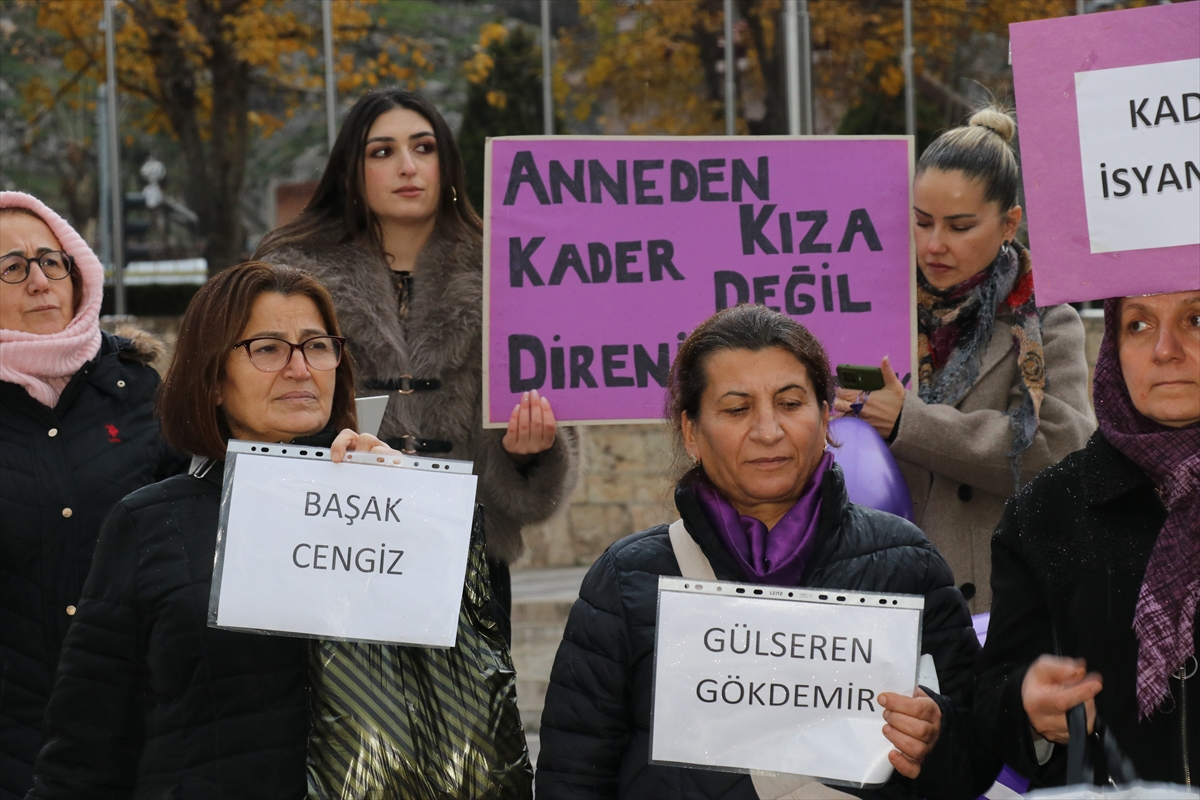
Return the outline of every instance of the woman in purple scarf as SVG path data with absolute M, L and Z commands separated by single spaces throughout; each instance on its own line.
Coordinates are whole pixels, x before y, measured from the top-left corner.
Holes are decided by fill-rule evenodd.
M 895 748 L 888 757 L 895 772 L 883 786 L 854 789 L 857 796 L 896 798 L 975 798 L 992 783 L 1000 764 L 976 744 L 969 715 L 970 672 L 979 649 L 965 602 L 944 559 L 914 525 L 899 517 L 849 503 L 841 471 L 828 452 L 828 418 L 833 389 L 828 358 L 817 339 L 792 319 L 760 306 L 738 306 L 709 318 L 682 344 L 670 376 L 668 408 L 678 453 L 687 460 L 674 497 L 681 519 L 622 539 L 601 555 L 584 580 L 555 661 L 542 718 L 536 792 L 539 798 L 759 798 L 839 796 L 800 775 L 772 778 L 648 763 L 658 576 L 678 576 L 771 585 L 924 595 L 922 652 L 931 655 L 938 674 L 912 696 L 881 693 L 879 726 Z
M 1065 777 L 1065 747 L 1069 739 L 1065 711 L 1084 703 L 1093 740 L 1114 739 L 1142 780 L 1195 785 L 1200 779 L 1200 679 L 1196 679 L 1197 602 L 1200 597 L 1200 294 L 1200 290 L 1108 300 L 1105 305 L 1105 331 L 1096 367 L 1093 392 L 1099 428 L 1086 447 L 1044 472 L 1010 503 L 992 541 L 993 606 L 988 639 L 978 667 L 976 718 L 994 750 L 1038 786 L 1062 784 Z

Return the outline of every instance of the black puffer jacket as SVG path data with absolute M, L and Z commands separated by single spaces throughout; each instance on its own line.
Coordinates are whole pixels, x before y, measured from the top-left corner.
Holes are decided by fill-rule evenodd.
M 130 339 L 103 333 L 100 352 L 73 376 L 53 409 L 39 403 L 17 384 L 0 382 L 0 656 L 0 799 L 23 797 L 32 784 L 33 762 L 42 744 L 42 717 L 51 691 L 62 642 L 79 602 L 102 520 L 114 504 L 131 491 L 183 470 L 187 463 L 163 444 L 152 401 L 160 379 L 150 364 L 157 354 L 157 342 L 143 334 Z
M 1167 514 L 1151 479 L 1097 431 L 1086 446 L 1042 473 L 1010 502 L 992 541 L 993 606 L 986 645 L 977 665 L 976 719 L 986 742 L 1007 762 L 1038 786 L 1062 785 L 1066 777 L 1066 748 L 1055 746 L 1048 762 L 1039 767 L 1020 691 L 1028 666 L 1043 653 L 1086 659 L 1088 669 L 1103 675 L 1103 689 L 1096 698 L 1096 711 L 1143 780 L 1184 783 L 1189 774 L 1193 786 L 1200 775 L 1200 680 L 1192 660 L 1189 680 L 1170 679 L 1171 700 L 1148 719 L 1139 722 L 1136 695 L 1138 643 L 1132 622 L 1147 564 Z M 1200 614 L 1193 627 L 1194 642 L 1200 643 Z
M 554 665 L 542 717 L 541 746 L 536 779 L 538 798 L 757 798 L 750 776 L 734 773 L 648 765 L 649 736 L 658 575 L 679 576 L 681 572 L 664 525 L 628 537 L 611 546 L 589 571 L 570 615 Z M 840 467 L 826 472 L 815 550 L 799 586 L 925 595 L 922 651 L 933 655 L 944 695 L 931 694 L 942 710 L 940 738 L 915 782 L 896 775 L 880 790 L 853 793 L 880 798 L 975 798 L 991 784 L 1001 764 L 976 745 L 969 720 L 971 671 L 979 647 L 965 603 L 944 560 L 916 527 L 900 518 L 849 503 Z M 718 580 L 747 580 L 710 527 L 691 490 L 679 488 L 675 500 L 686 527 L 710 561 Z
M 105 521 L 75 620 L 65 640 L 57 680 L 45 717 L 46 744 L 37 760 L 32 799 L 190 798 L 302 798 L 306 795 L 305 754 L 309 725 L 305 675 L 307 639 L 226 631 L 208 627 L 207 620 L 222 477 L 219 463 L 202 478 L 183 474 L 137 491 L 120 502 Z

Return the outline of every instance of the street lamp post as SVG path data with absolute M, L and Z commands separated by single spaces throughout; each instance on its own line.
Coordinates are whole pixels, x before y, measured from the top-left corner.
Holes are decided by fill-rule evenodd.
M 336 137 L 336 88 L 334 62 L 334 54 L 332 12 L 332 0 L 322 0 L 323 37 L 324 41 L 325 94 L 327 125 L 327 137 L 329 150 L 332 152 Z
M 902 65 L 905 83 L 905 108 L 906 134 L 915 136 L 916 132 L 915 109 L 915 94 L 913 56 L 914 55 L 912 21 L 912 0 L 903 0 L 903 28 L 904 46 L 902 56 Z
M 540 8 L 541 14 L 541 24 L 543 87 L 543 113 L 544 133 L 549 136 L 554 134 L 553 94 L 552 89 L 553 75 L 552 71 L 553 63 L 551 49 L 551 25 L 550 0 L 541 0 Z
M 126 314 L 126 298 L 123 278 L 124 260 L 124 246 L 122 224 L 122 191 L 119 164 L 119 146 L 115 40 L 115 0 L 104 0 L 103 15 L 105 35 L 106 71 L 107 89 L 105 95 L 107 110 L 107 134 L 110 200 L 112 229 L 111 244 L 114 297 L 114 313 L 119 316 Z
M 725 129 L 726 135 L 733 136 L 736 130 L 735 64 L 734 30 L 734 9 L 733 0 L 724 0 L 724 47 Z

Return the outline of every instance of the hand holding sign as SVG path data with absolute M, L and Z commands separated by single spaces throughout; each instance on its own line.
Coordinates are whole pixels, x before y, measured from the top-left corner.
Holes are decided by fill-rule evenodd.
M 406 456 L 387 447 L 374 436 L 343 430 L 332 447 L 230 441 L 226 463 L 208 624 L 217 627 L 315 637 L 447 647 L 455 644 L 473 518 L 476 482 L 469 462 Z
M 355 452 L 365 452 L 383 454 L 402 455 L 399 451 L 392 449 L 372 434 L 360 434 L 348 428 L 341 431 L 334 440 L 330 448 L 330 457 L 335 464 L 343 461 L 348 451 Z
M 520 402 L 515 406 L 509 419 L 507 431 L 502 441 L 505 451 L 518 462 L 523 462 L 552 446 L 555 438 L 557 425 L 549 400 L 542 396 L 535 389 L 523 394 Z
M 926 695 L 903 696 L 914 684 L 924 599 L 920 596 L 847 593 L 843 595 L 816 589 L 694 582 L 687 578 L 660 577 L 651 730 L 651 763 L 706 766 L 735 771 L 750 770 L 809 776 L 818 780 L 862 787 L 883 785 L 893 770 L 914 778 L 938 737 L 941 723 L 939 706 Z M 879 726 L 881 710 L 888 724 Z M 882 710 L 880 697 L 890 699 Z
M 889 753 L 888 758 L 895 770 L 907 778 L 916 779 L 920 773 L 922 763 L 932 750 L 940 734 L 941 720 L 941 708 L 919 687 L 915 697 L 907 697 L 896 693 L 886 692 L 880 694 L 878 700 L 885 710 L 883 715 L 886 723 L 883 729 L 884 736 L 898 748 Z

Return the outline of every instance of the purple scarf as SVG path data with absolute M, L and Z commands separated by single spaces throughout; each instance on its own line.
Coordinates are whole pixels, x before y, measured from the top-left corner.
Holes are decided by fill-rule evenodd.
M 1140 591 L 1133 626 L 1139 640 L 1137 686 L 1139 718 L 1149 718 L 1169 695 L 1169 678 L 1194 651 L 1193 626 L 1200 593 L 1200 425 L 1179 429 L 1165 427 L 1144 417 L 1134 407 L 1123 378 L 1117 349 L 1119 297 L 1105 301 L 1105 328 L 1094 375 L 1093 398 L 1100 429 L 1106 439 L 1144 471 L 1153 481 L 1167 510 L 1167 518 L 1152 550 Z
M 725 548 L 735 559 L 750 582 L 784 586 L 795 586 L 799 584 L 815 546 L 817 525 L 820 514 L 822 480 L 833 460 L 832 452 L 825 452 L 798 499 L 769 532 L 764 522 L 752 517 L 741 515 L 705 477 L 695 483 L 694 492 L 705 516 Z

